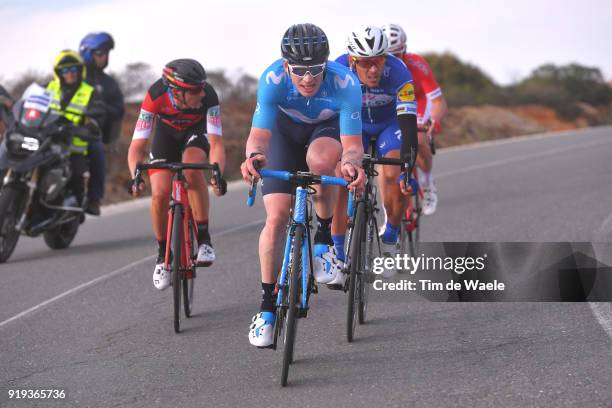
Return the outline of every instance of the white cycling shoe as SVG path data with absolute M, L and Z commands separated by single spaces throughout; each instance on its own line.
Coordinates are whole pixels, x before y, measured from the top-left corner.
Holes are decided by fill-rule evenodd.
M 390 258 L 395 259 L 396 255 L 400 252 L 397 244 L 393 243 L 386 243 L 381 240 L 381 246 L 382 256 L 385 258 Z M 383 270 L 382 277 L 387 278 L 394 276 L 397 272 L 395 266 L 391 268 Z
M 167 270 L 164 265 L 164 259 L 158 259 L 154 270 L 153 279 L 153 283 L 156 289 L 163 290 L 170 286 L 171 286 L 171 272 Z
M 214 250 L 212 246 L 204 243 L 199 246 L 198 253 L 196 261 L 197 266 L 210 266 L 214 262 L 216 258 Z
M 431 215 L 435 213 L 437 206 L 438 200 L 436 187 L 432 184 L 429 186 L 422 186 L 422 190 L 424 194 L 423 213 L 425 215 Z
M 260 312 L 253 317 L 248 336 L 250 344 L 251 344 L 257 347 L 270 347 L 273 343 L 274 326 L 276 315 L 272 312 Z
M 345 275 L 341 272 L 342 266 L 342 262 L 337 259 L 336 249 L 333 245 L 319 244 L 315 244 L 314 253 L 314 261 L 313 274 L 316 281 L 322 284 L 328 284 L 335 280 L 338 274 Z

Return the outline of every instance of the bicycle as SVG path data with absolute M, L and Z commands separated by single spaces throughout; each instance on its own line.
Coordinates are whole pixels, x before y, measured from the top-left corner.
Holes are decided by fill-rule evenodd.
M 196 223 L 193 216 L 187 192 L 186 180 L 183 174 L 183 170 L 211 170 L 216 182 L 220 186 L 221 174 L 218 164 L 190 163 L 137 163 L 134 181 L 135 186 L 142 183 L 142 171 L 152 169 L 162 169 L 174 171 L 172 182 L 172 197 L 168 214 L 167 241 L 164 265 L 172 274 L 174 331 L 180 334 L 181 296 L 185 315 L 188 319 L 192 315 L 194 295 L 194 280 L 196 276 L 196 261 L 198 248 Z
M 349 183 L 341 178 L 329 176 L 321 176 L 306 172 L 291 173 L 286 171 L 280 171 L 263 169 L 258 171 L 262 178 L 274 178 L 290 182 L 293 186 L 292 191 L 292 208 L 287 229 L 287 235 L 281 271 L 275 289 L 277 293 L 276 306 L 276 319 L 274 329 L 274 340 L 271 348 L 276 350 L 279 336 L 284 332 L 284 347 L 281 377 L 281 386 L 286 386 L 290 364 L 293 362 L 294 347 L 297 328 L 297 319 L 307 317 L 310 295 L 318 291 L 312 272 L 313 261 L 312 256 L 311 233 L 311 204 L 308 197 L 316 192 L 312 185 L 338 185 L 345 188 Z M 252 206 L 255 200 L 257 185 L 255 180 L 253 180 L 247 201 L 247 206 Z M 353 200 L 351 191 L 349 197 L 349 209 Z M 253 165 L 258 168 L 256 160 Z
M 378 231 L 378 222 L 376 216 L 379 211 L 375 178 L 378 174 L 376 165 L 392 165 L 399 166 L 405 171 L 405 164 L 401 159 L 393 158 L 377 158 L 367 154 L 363 158 L 362 166 L 366 175 L 365 192 L 358 198 L 353 206 L 354 214 L 349 213 L 349 225 L 347 231 L 349 249 L 345 265 L 349 275 L 347 282 L 348 299 L 347 306 L 347 342 L 353 342 L 357 320 L 361 325 L 365 323 L 370 284 L 375 280 L 372 270 L 373 259 L 382 255 L 380 238 Z M 370 144 L 370 151 L 375 152 L 375 139 L 371 139 Z
M 412 193 L 408 196 L 406 209 L 402 219 L 402 224 L 400 230 L 400 251 L 402 254 L 407 253 L 413 257 L 418 257 L 418 247 L 420 240 L 420 223 L 422 212 L 422 208 L 421 204 L 424 194 L 418 182 L 417 168 L 415 166 L 412 171 L 413 178 L 416 182 L 417 189 L 413 188 Z M 429 120 L 418 128 L 419 133 L 423 132 L 427 133 L 430 147 L 433 156 L 436 152 L 434 139 L 429 131 L 433 122 Z

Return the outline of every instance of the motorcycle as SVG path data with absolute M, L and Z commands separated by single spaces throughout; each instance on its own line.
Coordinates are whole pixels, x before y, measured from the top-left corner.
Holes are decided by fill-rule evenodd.
M 77 136 L 86 141 L 98 140 L 101 136 L 94 120 L 86 126 L 75 126 L 68 122 L 60 113 L 50 107 L 52 96 L 43 88 L 36 84 L 32 84 L 13 108 L 13 121 L 10 125 L 0 146 L 0 172 L 5 173 L 0 188 L 0 263 L 6 262 L 13 252 L 21 234 L 33 237 L 43 235 L 45 243 L 52 249 L 63 249 L 70 245 L 77 233 L 80 225 L 85 219 L 84 211 L 86 198 L 79 200 L 69 187 L 69 182 L 72 176 L 70 147 L 72 136 Z

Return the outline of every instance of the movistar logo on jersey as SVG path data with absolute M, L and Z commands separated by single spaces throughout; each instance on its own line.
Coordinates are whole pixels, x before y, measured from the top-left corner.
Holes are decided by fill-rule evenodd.
M 285 74 L 284 72 L 280 73 L 280 75 L 277 75 L 274 71 L 270 71 L 266 76 L 266 82 L 267 84 L 274 83 L 275 85 L 279 85 L 283 78 Z
M 355 84 L 353 77 L 349 74 L 345 74 L 347 75 L 342 80 L 337 74 L 334 78 L 334 83 L 336 87 L 337 88 L 341 88 L 343 89 L 347 87 L 349 82 L 351 83 L 351 86 L 354 86 Z

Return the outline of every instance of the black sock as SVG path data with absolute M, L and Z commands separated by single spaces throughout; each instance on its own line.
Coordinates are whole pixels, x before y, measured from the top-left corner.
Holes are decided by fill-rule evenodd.
M 209 235 L 208 226 L 208 221 L 204 222 L 198 222 L 197 225 L 197 239 L 199 244 L 203 244 L 204 243 L 212 247 L 210 233 Z
M 165 259 L 166 245 L 166 240 L 161 240 L 163 241 L 158 241 L 158 259 Z
M 261 282 L 262 290 L 262 300 L 260 308 L 261 312 L 265 311 L 274 312 L 276 308 L 275 303 L 274 292 L 275 284 L 270 284 Z
M 326 219 L 320 218 L 317 214 L 317 230 L 315 234 L 314 241 L 315 244 L 319 244 L 334 245 L 331 234 L 331 227 L 332 217 Z

